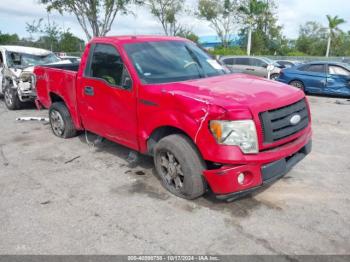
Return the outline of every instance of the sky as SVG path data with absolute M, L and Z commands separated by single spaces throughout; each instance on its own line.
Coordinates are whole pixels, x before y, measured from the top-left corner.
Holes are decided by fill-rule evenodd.
M 297 37 L 300 25 L 308 21 L 316 21 L 326 26 L 327 24 L 326 15 L 329 14 L 333 16 L 337 15 L 349 22 L 341 26 L 342 30 L 350 31 L 350 0 L 276 0 L 278 7 L 277 15 L 279 24 L 283 26 L 283 34 L 292 39 Z M 45 6 L 38 4 L 38 0 L 0 0 L 0 31 L 3 33 L 16 33 L 21 37 L 27 37 L 29 36 L 25 29 L 26 23 L 41 18 L 47 19 L 47 14 Z M 136 15 L 121 16 L 117 16 L 109 35 L 142 34 L 162 34 L 162 28 L 155 18 L 150 15 L 148 10 L 144 7 L 134 7 L 133 11 Z M 65 29 L 69 28 L 72 33 L 85 40 L 85 36 L 74 16 L 65 14 L 63 16 L 54 11 L 50 16 L 50 20 L 55 22 L 60 26 Z M 208 23 L 195 19 L 189 16 L 184 16 L 179 19 L 182 24 L 187 25 L 199 36 L 215 35 L 215 31 L 211 29 Z M 188 5 L 194 5 L 198 0 L 187 0 Z

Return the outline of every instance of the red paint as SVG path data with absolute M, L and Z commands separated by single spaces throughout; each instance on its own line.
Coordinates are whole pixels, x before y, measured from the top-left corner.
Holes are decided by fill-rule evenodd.
M 142 84 L 131 62 L 122 48 L 125 43 L 131 43 L 149 41 L 188 41 L 180 38 L 170 37 L 109 37 L 92 39 L 92 43 L 110 43 L 118 49 L 133 81 L 133 87 L 130 91 L 108 87 L 103 81 L 85 78 L 83 74 L 86 65 L 90 44 L 85 50 L 78 73 L 63 70 L 41 67 L 36 67 L 34 71 L 37 77 L 37 85 L 38 101 L 47 109 L 51 104 L 49 93 L 53 93 L 61 97 L 65 102 L 70 112 L 77 130 L 88 130 L 143 153 L 147 153 L 147 140 L 157 128 L 167 126 L 175 127 L 182 130 L 193 140 L 202 156 L 206 160 L 223 164 L 222 169 L 205 171 L 204 175 L 213 191 L 218 194 L 224 194 L 239 191 L 260 185 L 262 183 L 260 169 L 262 165 L 291 155 L 301 149 L 311 139 L 311 124 L 301 132 L 272 144 L 266 145 L 262 143 L 262 130 L 258 114 L 261 112 L 285 106 L 301 100 L 304 96 L 303 92 L 281 83 L 242 74 L 235 74 L 174 83 L 155 85 L 146 85 Z M 217 144 L 208 127 L 209 120 L 215 119 L 236 120 L 251 119 L 255 121 L 258 134 L 260 154 L 244 155 L 237 146 L 226 146 Z M 251 173 L 251 181 L 242 186 L 234 182 L 237 174 L 242 171 Z M 84 86 L 94 86 L 95 96 L 89 97 L 84 94 L 83 90 Z M 146 100 L 153 104 L 142 103 Z

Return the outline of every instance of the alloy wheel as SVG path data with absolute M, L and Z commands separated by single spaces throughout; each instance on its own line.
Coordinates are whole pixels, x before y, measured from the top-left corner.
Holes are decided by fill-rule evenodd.
M 290 84 L 293 86 L 299 89 L 303 90 L 304 87 L 302 83 L 298 81 L 294 81 Z
M 181 165 L 177 159 L 174 155 L 174 154 L 168 151 L 163 151 L 158 155 L 160 167 L 160 174 L 167 185 L 174 190 L 181 192 L 181 191 L 184 186 L 184 176 Z
M 8 87 L 7 89 L 6 87 L 4 94 L 5 101 L 7 105 L 12 106 L 13 102 L 13 94 Z
M 61 115 L 58 111 L 54 110 L 51 110 L 50 115 L 50 121 L 52 129 L 55 134 L 60 137 L 63 135 L 65 127 L 65 124 L 63 119 Z

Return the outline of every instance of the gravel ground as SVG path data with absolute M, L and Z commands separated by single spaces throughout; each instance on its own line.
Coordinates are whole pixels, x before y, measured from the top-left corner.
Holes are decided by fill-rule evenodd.
M 47 116 L 47 111 L 37 111 L 33 108 L 12 112 L 6 110 L 2 100 L 0 104 L 0 254 L 209 254 L 350 254 L 350 102 L 344 99 L 309 97 L 313 111 L 314 145 L 313 152 L 282 179 L 266 189 L 246 198 L 231 203 L 219 202 L 210 196 L 193 201 L 183 200 L 175 197 L 162 188 L 154 175 L 152 159 L 144 157 L 136 167 L 130 167 L 126 161 L 128 149 L 109 142 L 103 142 L 95 147 L 88 146 L 83 135 L 67 141 L 53 136 L 48 125 L 38 122 L 19 122 L 14 120 L 20 116 Z

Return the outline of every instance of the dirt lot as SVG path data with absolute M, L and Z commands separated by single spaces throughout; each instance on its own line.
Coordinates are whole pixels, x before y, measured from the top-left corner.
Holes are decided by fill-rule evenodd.
M 152 159 L 144 157 L 138 166 L 131 168 L 126 161 L 128 149 L 106 141 L 94 148 L 87 145 L 83 136 L 68 140 L 62 140 L 52 135 L 49 126 L 38 122 L 16 122 L 16 116 L 46 116 L 48 111 L 37 111 L 32 108 L 14 112 L 7 111 L 0 100 L 0 254 L 213 254 L 350 254 L 350 105 L 335 104 L 337 100 L 347 103 L 345 99 L 310 97 L 313 114 L 314 132 L 314 148 L 312 153 L 286 176 L 265 190 L 247 198 L 230 203 L 218 202 L 210 196 L 190 202 L 174 197 L 162 188 L 153 173 Z

